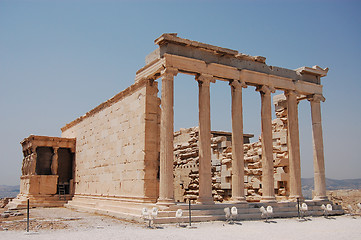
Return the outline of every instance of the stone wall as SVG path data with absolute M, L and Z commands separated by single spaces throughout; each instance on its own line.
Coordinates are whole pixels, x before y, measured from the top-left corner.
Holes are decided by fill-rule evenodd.
M 174 134 L 174 177 L 175 201 L 183 202 L 189 198 L 196 201 L 198 194 L 198 183 L 199 179 L 198 168 L 199 164 L 198 147 L 198 127 L 182 129 Z M 278 95 L 274 97 L 276 117 L 272 122 L 273 134 L 273 150 L 275 189 L 276 197 L 280 200 L 285 198 L 289 194 L 288 183 L 289 179 L 288 172 L 287 124 L 287 117 L 286 100 L 284 95 Z M 212 166 L 212 194 L 215 201 L 229 200 L 231 196 L 232 156 L 232 145 L 228 134 L 221 136 L 214 134 L 211 139 L 212 155 L 211 154 Z M 262 195 L 262 153 L 261 138 L 256 142 L 244 144 L 244 152 L 245 164 L 244 168 L 245 174 L 245 194 L 248 201 L 259 201 Z
M 62 137 L 76 138 L 75 181 L 75 195 L 115 197 L 122 197 L 130 200 L 155 201 L 158 195 L 158 183 L 157 176 L 159 163 L 158 158 L 159 148 L 158 144 L 159 134 L 159 100 L 157 96 L 157 82 L 143 80 L 136 83 L 86 114 L 62 128 Z
M 57 193 L 57 189 L 58 177 L 57 175 L 28 175 L 26 176 L 21 176 L 20 187 L 20 195 L 53 195 Z

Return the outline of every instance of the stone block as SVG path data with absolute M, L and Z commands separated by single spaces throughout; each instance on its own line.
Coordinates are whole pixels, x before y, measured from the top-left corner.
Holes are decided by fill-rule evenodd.
M 221 141 L 221 146 L 222 148 L 226 148 L 231 146 L 231 142 L 229 141 L 223 141 L 222 143 Z
M 226 165 L 224 164 L 230 165 L 232 161 L 232 159 L 228 158 L 224 158 L 226 159 L 222 159 L 221 163 L 222 161 L 222 164 Z
M 273 132 L 272 137 L 273 139 L 277 139 L 280 138 L 280 132 Z
M 221 183 L 221 188 L 224 189 L 231 189 L 231 183 L 229 183 L 223 182 L 225 183 Z
M 224 177 L 231 177 L 231 171 L 227 170 L 224 171 L 223 169 L 221 172 L 221 176 Z
M 287 144 L 287 137 L 281 137 L 280 140 L 280 144 Z
M 262 155 L 262 148 L 261 148 L 257 150 L 257 154 L 260 155 Z
M 216 176 L 218 177 L 216 177 L 216 182 L 219 183 L 221 183 L 221 177 Z
M 286 173 L 276 173 L 275 175 L 274 173 L 274 178 L 275 182 L 278 181 L 288 181 L 289 179 L 289 175 Z
M 244 176 L 244 183 L 248 183 L 248 176 Z
M 221 160 L 219 159 L 212 159 L 212 164 L 213 166 L 217 166 L 221 165 Z
M 257 189 L 261 188 L 261 181 L 257 178 L 253 178 L 251 184 L 252 182 L 252 187 L 253 189 Z
M 284 158 L 280 159 L 276 159 L 274 163 L 274 167 L 281 167 L 288 166 L 289 162 L 288 159 Z
M 283 152 L 287 152 L 288 150 L 288 149 L 287 145 L 282 145 L 281 148 L 282 153 Z

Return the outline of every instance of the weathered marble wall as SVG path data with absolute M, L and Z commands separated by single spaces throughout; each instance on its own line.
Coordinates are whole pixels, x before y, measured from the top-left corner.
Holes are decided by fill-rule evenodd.
M 157 96 L 157 83 L 144 80 L 131 86 L 76 120 L 62 128 L 62 137 L 69 137 L 76 138 L 75 179 L 75 195 L 107 196 L 124 197 L 131 199 L 156 199 L 158 194 L 158 183 L 157 176 L 159 147 L 157 143 L 159 136 L 159 100 Z

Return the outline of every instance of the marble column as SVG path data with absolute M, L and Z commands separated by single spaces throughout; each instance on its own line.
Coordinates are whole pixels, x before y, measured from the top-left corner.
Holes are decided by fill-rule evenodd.
M 244 185 L 244 158 L 243 135 L 243 124 L 242 101 L 242 87 L 246 87 L 246 85 L 236 80 L 235 80 L 230 83 L 231 87 L 232 105 L 232 200 L 236 202 L 245 202 Z
M 289 200 L 297 200 L 297 198 L 302 198 L 301 176 L 300 153 L 299 134 L 298 113 L 298 109 L 297 94 L 293 91 L 286 91 L 285 94 L 287 98 L 287 108 L 288 120 L 287 124 L 288 128 L 288 141 L 289 163 L 289 185 L 290 191 Z
M 175 69 L 166 68 L 161 74 L 162 81 L 161 94 L 161 112 L 160 135 L 160 170 L 159 195 L 158 204 L 174 204 L 173 169 L 173 149 L 174 115 L 173 107 L 174 103 L 174 92 L 173 88 L 174 84 L 174 77 L 177 73 L 177 70 Z
M 271 92 L 276 91 L 272 88 L 267 86 L 261 86 L 256 89 L 260 92 L 261 98 L 261 113 L 262 147 L 262 195 L 261 202 L 271 202 L 275 201 L 274 184 L 274 177 L 273 154 L 272 131 L 272 120 L 271 103 L 272 105 L 271 96 Z
M 202 204 L 213 204 L 212 190 L 211 167 L 211 133 L 210 110 L 210 82 L 214 82 L 213 76 L 205 74 L 202 74 L 195 79 L 198 81 L 199 89 L 199 149 L 199 196 L 197 201 Z
M 320 101 L 326 101 L 322 95 L 314 95 L 308 99 L 310 102 L 311 107 L 312 129 L 313 142 L 314 168 L 314 200 L 327 200 L 326 191 L 325 166 L 324 161 L 323 136 L 322 131 L 321 114 L 321 110 Z

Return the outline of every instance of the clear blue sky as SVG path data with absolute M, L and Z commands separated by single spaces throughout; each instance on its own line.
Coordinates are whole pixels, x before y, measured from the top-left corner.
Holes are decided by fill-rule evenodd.
M 358 151 L 361 146 L 361 76 L 361 6 L 360 1 L 171 1 L 49 1 L 35 1 L 0 0 L 0 143 L 0 184 L 14 185 L 19 183 L 22 159 L 20 141 L 31 134 L 55 136 L 61 136 L 60 128 L 132 84 L 137 70 L 143 66 L 145 56 L 155 49 L 153 41 L 164 32 L 176 32 L 181 37 L 237 50 L 245 54 L 266 56 L 266 64 L 293 69 L 303 66 L 317 65 L 330 68 L 328 76 L 323 79 L 325 102 L 322 106 L 326 170 L 326 177 L 339 179 L 361 178 L 361 159 Z M 190 76 L 180 75 L 175 80 L 175 128 L 197 126 L 197 84 Z M 212 129 L 217 130 L 230 130 L 230 93 L 227 84 L 217 81 L 211 88 L 212 107 L 211 112 Z M 302 177 L 313 177 L 312 137 L 309 102 L 304 101 L 299 104 L 302 168 Z M 244 128 L 246 133 L 253 133 L 258 137 L 260 130 L 260 97 L 252 86 L 244 90 Z

